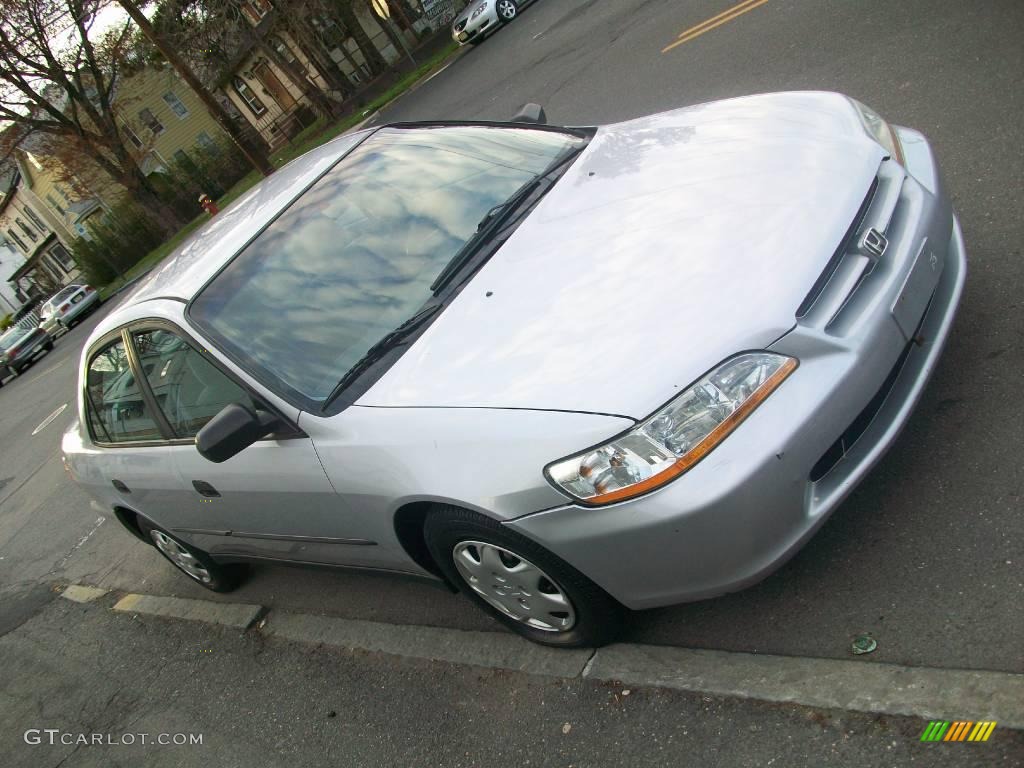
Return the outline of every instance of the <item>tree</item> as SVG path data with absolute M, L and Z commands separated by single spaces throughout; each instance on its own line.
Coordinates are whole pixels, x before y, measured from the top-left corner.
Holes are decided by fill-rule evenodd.
M 267 176 L 273 172 L 273 168 L 264 152 L 249 145 L 244 139 L 239 128 L 221 105 L 200 81 L 178 53 L 159 35 L 135 3 L 130 0 L 117 0 L 143 33 L 159 51 L 200 99 L 210 114 L 239 147 L 250 162 L 262 175 Z
M 134 197 L 160 232 L 170 235 L 183 224 L 173 209 L 162 201 L 127 145 L 115 102 L 116 88 L 123 62 L 130 56 L 131 25 L 127 22 L 99 35 L 93 32 L 96 15 L 104 0 L 4 0 L 0 5 L 0 120 L 10 121 L 11 127 L 0 140 L 0 153 L 7 157 L 30 135 L 41 153 L 81 167 L 91 164 Z
M 338 106 L 304 71 L 280 51 L 268 38 L 268 34 L 279 21 L 286 27 L 289 23 L 285 14 L 272 9 L 255 27 L 237 0 L 163 0 L 159 5 L 153 24 L 155 34 L 182 56 L 207 71 L 210 81 L 223 82 L 232 75 L 231 67 L 238 63 L 238 56 L 255 49 L 290 80 L 319 114 L 329 118 L 337 112 Z M 123 4 L 128 0 L 117 0 Z M 299 7 L 300 15 L 305 11 Z

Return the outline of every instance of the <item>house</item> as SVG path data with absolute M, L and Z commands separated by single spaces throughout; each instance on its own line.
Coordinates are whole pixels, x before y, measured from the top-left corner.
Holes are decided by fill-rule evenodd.
M 14 285 L 0 278 L 0 319 L 7 315 L 16 312 L 24 302 L 24 297 L 19 293 Z M 9 246 L 5 244 L 0 244 L 0 275 L 6 275 L 11 273 L 24 262 L 24 258 Z
M 243 15 L 253 29 L 253 41 L 239 40 L 239 52 L 227 68 L 229 73 L 222 86 L 233 105 L 258 132 L 272 149 L 284 144 L 316 118 L 302 89 L 266 52 L 266 46 L 270 46 L 314 87 L 329 94 L 336 101 L 344 100 L 347 92 L 358 90 L 372 79 L 374 71 L 352 33 L 338 19 L 314 15 L 300 21 L 281 19 L 270 0 L 242 0 Z M 404 55 L 395 35 L 402 35 L 406 46 L 415 47 L 418 33 L 430 29 L 430 22 L 420 15 L 405 19 L 407 23 L 405 30 L 393 23 L 389 30 L 370 8 L 369 3 L 353 3 L 352 10 L 366 39 L 379 53 L 386 65 L 394 64 Z M 344 79 L 340 90 L 338 78 Z M 299 38 L 301 28 L 304 39 Z
M 29 136 L 21 141 L 13 153 L 8 175 L 0 181 L 0 238 L 25 261 L 9 274 L 0 274 L 0 279 L 13 284 L 17 296 L 23 299 L 51 293 L 82 275 L 73 257 L 75 243 L 79 237 L 90 238 L 90 223 L 105 217 L 126 191 L 91 163 L 76 162 L 74 168 L 67 167 L 48 147 L 45 137 Z M 126 145 L 135 153 L 140 166 L 146 175 L 168 171 L 176 165 L 187 169 L 202 161 L 204 155 L 219 156 L 229 139 L 199 100 L 170 67 L 147 67 L 120 80 L 113 100 Z
M 192 90 L 185 84 L 170 66 L 148 67 L 125 78 L 118 85 L 114 102 L 126 142 L 137 155 L 141 166 L 145 174 L 167 170 L 177 163 L 187 167 L 205 153 L 218 153 L 227 136 Z
M 80 276 L 80 269 L 71 254 L 72 231 L 66 225 L 84 220 L 99 207 L 96 201 L 73 199 L 65 187 L 52 179 L 41 169 L 19 157 L 10 172 L 9 180 L 0 200 L 0 234 L 9 250 L 20 256 L 20 263 L 8 274 L 1 274 L 0 278 L 11 285 L 16 296 L 20 300 L 49 295 Z M 23 153 L 31 159 L 31 153 Z

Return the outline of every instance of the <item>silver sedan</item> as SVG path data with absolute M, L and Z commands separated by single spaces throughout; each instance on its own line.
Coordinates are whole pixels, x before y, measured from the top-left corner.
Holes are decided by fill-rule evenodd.
M 461 45 L 479 43 L 489 34 L 501 26 L 514 20 L 522 7 L 529 5 L 532 0 L 473 0 L 454 20 L 452 26 L 452 38 Z
M 967 272 L 963 239 L 928 141 L 919 132 L 889 124 L 867 107 L 839 94 L 802 92 L 737 98 L 590 129 L 516 123 L 397 124 L 341 136 L 282 169 L 212 220 L 97 325 L 81 357 L 78 418 L 62 443 L 68 470 L 101 505 L 196 583 L 217 591 L 236 586 L 248 561 L 269 561 L 383 569 L 445 580 L 507 626 L 536 642 L 564 646 L 606 643 L 621 626 L 625 612 L 730 593 L 764 578 L 801 547 L 890 447 L 922 394 L 952 326 Z

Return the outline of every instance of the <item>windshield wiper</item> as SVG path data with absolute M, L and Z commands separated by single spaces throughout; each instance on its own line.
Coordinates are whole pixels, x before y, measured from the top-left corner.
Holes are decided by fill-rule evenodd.
M 362 357 L 353 364 L 323 402 L 321 406 L 321 411 L 325 411 L 332 402 L 360 375 L 368 368 L 379 360 L 389 351 L 422 326 L 440 310 L 444 305 L 440 303 L 435 303 L 424 307 L 372 345 Z
M 585 149 L 585 144 L 569 150 L 554 160 L 546 169 L 522 186 L 505 201 L 491 208 L 480 221 L 474 234 L 452 258 L 431 285 L 430 289 L 435 295 L 491 240 L 510 219 L 523 202 L 532 197 L 537 190 L 543 188 L 544 193 L 553 181 L 552 177 L 578 156 Z

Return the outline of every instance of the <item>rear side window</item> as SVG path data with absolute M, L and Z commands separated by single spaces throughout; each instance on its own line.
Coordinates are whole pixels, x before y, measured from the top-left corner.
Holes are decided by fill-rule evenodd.
M 161 329 L 135 332 L 133 338 L 141 367 L 157 402 L 179 438 L 193 437 L 208 421 L 227 405 L 237 402 L 255 410 L 257 405 L 245 390 L 225 375 L 177 334 Z
M 87 400 L 87 413 L 91 435 L 95 440 L 108 443 L 126 443 L 161 440 L 162 436 L 129 365 L 127 353 L 122 341 L 118 340 L 103 349 L 91 359 L 87 372 L 86 388 Z

